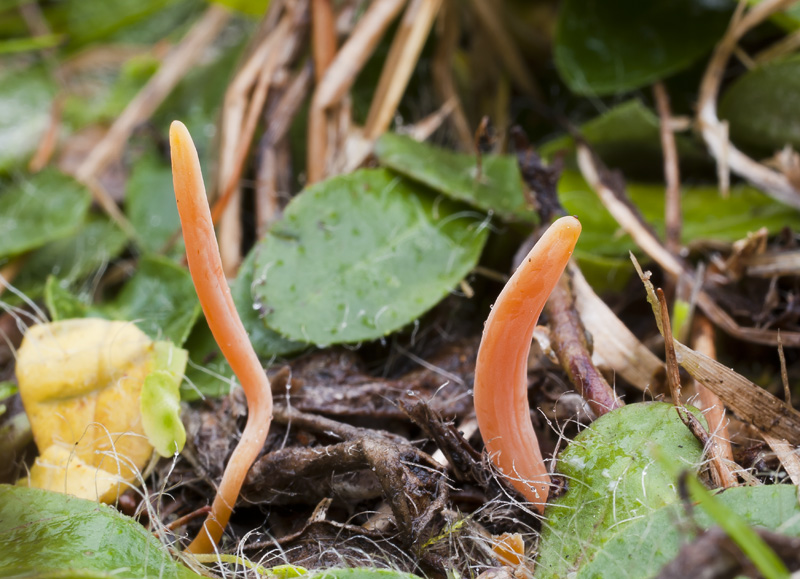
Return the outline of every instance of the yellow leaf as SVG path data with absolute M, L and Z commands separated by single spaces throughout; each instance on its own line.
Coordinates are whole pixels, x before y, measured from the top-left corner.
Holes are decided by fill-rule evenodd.
M 29 329 L 19 350 L 16 369 L 20 394 L 31 424 L 33 435 L 40 452 L 56 445 L 62 449 L 71 448 L 70 455 L 88 467 L 93 467 L 126 481 L 132 481 L 151 456 L 153 449 L 143 431 L 139 402 L 143 381 L 153 368 L 155 343 L 132 323 L 97 319 L 74 319 L 35 326 Z M 69 480 L 77 470 L 61 469 L 61 488 L 83 488 L 81 475 L 77 481 Z M 102 498 L 113 501 L 117 497 L 115 491 L 110 498 L 103 494 Z M 59 484 L 54 482 L 52 488 L 59 490 Z M 100 480 L 107 474 L 96 473 Z M 30 481 L 35 487 L 38 477 Z

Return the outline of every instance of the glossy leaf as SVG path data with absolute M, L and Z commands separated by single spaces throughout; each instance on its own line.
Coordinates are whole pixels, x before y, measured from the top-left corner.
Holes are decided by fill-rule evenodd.
M 685 530 L 690 527 L 689 518 L 682 504 L 675 504 L 651 512 L 634 520 L 609 539 L 578 572 L 577 579 L 598 579 L 602 577 L 632 576 L 644 579 L 655 577 L 663 566 L 677 555 L 682 545 L 692 541 L 692 535 Z M 800 508 L 797 501 L 797 487 L 786 485 L 771 485 L 752 487 L 735 487 L 715 496 L 716 500 L 723 504 L 749 524 L 796 537 L 800 536 Z M 702 507 L 695 507 L 692 521 L 705 529 L 716 523 Z
M 33 154 L 49 122 L 51 102 L 57 90 L 57 86 L 44 67 L 32 67 L 22 71 L 9 67 L 0 71 L 0 174 L 19 166 Z
M 443 199 L 436 199 L 424 190 L 384 170 L 364 170 L 315 185 L 293 199 L 280 222 L 276 223 L 262 242 L 255 258 L 255 275 L 265 281 L 254 286 L 254 298 L 263 309 L 266 325 L 288 338 L 323 345 L 364 341 L 379 338 L 413 321 L 439 302 L 476 265 L 487 236 L 483 215 L 464 211 L 462 207 Z
M 40 490 L 0 485 L 0 541 L 4 547 L 0 551 L 0 576 L 21 575 L 39 577 L 116 577 L 122 579 L 186 579 L 200 577 L 187 568 L 173 561 L 166 549 L 155 537 L 137 522 L 104 505 L 58 493 Z
M 647 2 L 632 0 L 567 0 L 561 4 L 556 33 L 555 61 L 558 72 L 572 91 L 582 95 L 599 95 L 619 93 L 644 86 L 682 70 L 710 51 L 725 31 L 732 12 L 732 5 L 714 0 L 654 0 Z
M 49 242 L 66 237 L 75 231 L 84 219 L 89 208 L 91 197 L 87 189 L 73 179 L 55 170 L 46 170 L 23 180 L 10 184 L 0 184 L 0 243 L 0 258 L 9 257 L 40 247 Z
M 520 174 L 514 157 L 506 155 L 485 155 L 482 159 L 482 174 L 478 176 L 476 155 L 460 153 L 416 141 L 412 138 L 386 132 L 375 145 L 375 153 L 381 164 L 456 200 L 463 201 L 485 212 L 493 212 L 505 219 L 531 221 L 536 219 L 534 211 L 525 197 Z
M 702 461 L 703 448 L 680 419 L 674 406 L 664 403 L 639 403 L 626 406 L 604 415 L 576 437 L 559 457 L 558 470 L 567 481 L 568 489 L 565 495 L 552 501 L 546 509 L 537 565 L 536 576 L 541 579 L 566 577 L 594 559 L 595 554 L 614 536 L 632 524 L 637 519 L 678 500 L 675 482 L 670 471 L 653 458 L 652 446 L 657 446 L 664 460 L 694 469 Z
M 800 98 L 800 57 L 796 56 L 785 60 L 748 71 L 726 90 L 720 104 L 720 116 L 730 122 L 730 135 L 733 142 L 757 148 L 767 153 L 791 145 L 796 149 L 800 148 L 800 121 L 795 104 Z

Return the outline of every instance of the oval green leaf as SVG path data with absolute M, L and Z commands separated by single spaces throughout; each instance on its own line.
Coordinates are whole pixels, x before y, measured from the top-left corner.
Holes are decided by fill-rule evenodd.
M 693 468 L 701 463 L 703 448 L 680 419 L 674 406 L 664 403 L 639 403 L 626 406 L 604 415 L 576 437 L 559 457 L 558 469 L 568 483 L 566 494 L 550 503 L 546 509 L 536 573 L 538 579 L 567 577 L 594 559 L 595 554 L 614 536 L 639 518 L 678 500 L 675 482 L 670 472 L 652 456 L 651 446 L 657 446 L 663 460 Z
M 47 243 L 67 236 L 74 232 L 83 221 L 91 203 L 91 195 L 85 187 L 73 179 L 55 170 L 49 169 L 27 178 L 20 180 L 12 184 L 0 183 L 0 259 L 14 256 L 42 246 Z
M 263 282 L 254 286 L 253 294 L 265 314 L 264 318 L 268 327 L 291 339 L 321 345 L 366 341 L 384 336 L 415 320 L 441 300 L 477 263 L 488 234 L 483 215 L 470 212 L 445 199 L 433 197 L 419 187 L 384 170 L 362 170 L 349 175 L 334 178 L 307 189 L 289 204 L 282 220 L 275 224 L 263 241 L 255 258 L 255 273 Z
M 577 579 L 598 579 L 602 577 L 638 577 L 644 579 L 657 576 L 660 569 L 677 555 L 681 547 L 692 540 L 692 535 L 686 533 L 690 520 L 683 505 L 675 504 L 651 512 L 636 519 L 613 535 L 578 572 Z M 796 537 L 800 535 L 800 507 L 797 500 L 797 487 L 786 485 L 772 485 L 753 487 L 735 487 L 715 496 L 716 500 L 722 503 L 749 524 Z M 692 521 L 704 529 L 716 524 L 711 516 L 701 507 L 696 507 Z
M 565 0 L 561 5 L 556 31 L 555 60 L 557 70 L 572 92 L 582 95 L 601 95 L 618 93 L 641 87 L 671 75 L 689 66 L 713 47 L 725 31 L 732 12 L 732 4 L 711 0 L 654 0 L 643 2 L 636 0 Z
M 168 579 L 185 579 L 201 577 L 171 559 L 165 547 L 139 523 L 108 506 L 62 494 L 31 488 L 0 485 L 0 542 L 4 546 L 0 551 L 0 576 L 17 575 L 76 577 L 114 576 L 123 579 L 159 578 Z
M 483 155 L 480 176 L 478 172 L 476 156 L 443 149 L 403 136 L 392 133 L 386 133 L 376 142 L 375 153 L 381 164 L 413 180 L 421 183 L 453 199 L 467 203 L 485 212 L 492 212 L 506 220 L 536 222 L 536 213 L 525 197 L 522 181 L 516 159 L 508 155 Z
M 720 116 L 729 121 L 731 139 L 738 144 L 748 145 L 766 153 L 791 145 L 795 150 L 800 149 L 800 116 L 798 116 L 796 103 L 800 100 L 800 55 L 779 62 L 751 70 L 738 79 L 725 93 L 720 105 Z

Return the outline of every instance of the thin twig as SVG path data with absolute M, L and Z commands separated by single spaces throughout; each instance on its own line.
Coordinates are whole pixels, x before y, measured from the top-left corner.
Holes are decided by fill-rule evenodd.
M 36 173 L 40 171 L 49 163 L 58 142 L 59 129 L 61 124 L 61 120 L 64 100 L 62 96 L 56 96 L 52 103 L 47 128 L 39 143 L 37 149 L 28 166 L 28 170 L 32 173 Z
M 795 0 L 764 0 L 742 14 L 744 2 L 740 3 L 740 9 L 736 12 L 726 33 L 715 49 L 705 73 L 700 87 L 698 103 L 697 124 L 710 152 L 720 166 L 725 168 L 721 185 L 723 192 L 727 190 L 727 168 L 741 176 L 776 200 L 796 208 L 800 208 L 800 193 L 783 173 L 771 169 L 747 156 L 729 142 L 726 125 L 717 117 L 717 98 L 727 63 L 737 44 L 744 34 L 776 12 L 787 8 Z
M 494 45 L 495 50 L 502 64 L 508 72 L 516 85 L 529 95 L 540 101 L 542 92 L 535 80 L 529 73 L 529 69 L 520 53 L 517 45 L 511 41 L 511 36 L 506 29 L 498 12 L 499 3 L 489 0 L 472 0 L 472 4 L 478 23 L 486 29 L 487 36 Z
M 665 355 L 667 371 L 667 379 L 672 399 L 675 405 L 681 405 L 681 389 L 680 374 L 674 346 L 667 302 L 662 289 L 658 288 L 656 291 L 659 307 L 659 314 L 661 322 L 660 326 L 665 340 Z
M 432 73 L 434 88 L 442 102 L 454 104 L 449 117 L 458 138 L 458 142 L 463 150 L 470 150 L 472 142 L 472 132 L 466 117 L 461 100 L 456 89 L 452 74 L 453 60 L 459 37 L 459 9 L 454 0 L 446 0 L 441 12 L 437 29 L 437 42 L 432 63 Z
M 669 97 L 662 82 L 657 82 L 652 86 L 660 121 L 660 133 L 664 159 L 664 169 L 666 184 L 665 207 L 665 237 L 667 250 L 675 256 L 679 253 L 681 242 L 681 204 L 679 162 L 675 137 L 671 124 L 671 111 Z
M 684 276 L 689 280 L 695 279 L 690 270 L 679 258 L 668 252 L 642 218 L 629 203 L 625 203 L 622 198 L 624 191 L 617 191 L 605 181 L 607 171 L 585 143 L 579 142 L 577 146 L 577 157 L 580 170 L 585 180 L 597 194 L 603 204 L 621 227 L 647 255 L 657 263 L 670 275 L 676 278 Z M 720 308 L 707 292 L 701 289 L 697 294 L 697 305 L 715 324 L 734 337 L 765 345 L 777 345 L 777 332 L 763 329 L 742 327 L 726 312 Z M 781 336 L 785 344 L 795 347 L 800 347 L 800 332 L 783 332 Z
M 718 451 L 712 456 L 718 456 L 720 460 L 714 460 L 714 466 L 723 488 L 737 485 L 736 478 L 729 465 L 733 464 L 733 455 L 725 412 L 725 406 L 717 395 L 700 383 L 697 383 L 697 389 L 700 406 L 708 423 L 713 445 L 717 445 Z M 696 351 L 711 358 L 716 359 L 716 350 L 713 339 L 714 327 L 705 316 L 698 315 L 695 320 L 695 332 L 693 340 L 693 346 Z
M 442 4 L 442 0 L 411 0 L 401 21 L 395 36 L 373 97 L 364 130 L 364 138 L 371 140 L 378 138 L 389 126 L 415 67 L 425 42 L 433 25 L 434 20 Z
M 586 331 L 577 312 L 571 287 L 569 271 L 564 273 L 551 294 L 545 306 L 549 320 L 551 343 L 564 370 L 597 417 L 624 405 L 593 362 L 586 339 Z
M 83 182 L 90 180 L 95 177 L 112 161 L 119 155 L 135 127 L 149 118 L 186 73 L 197 61 L 209 45 L 213 42 L 228 19 L 230 14 L 227 9 L 217 4 L 212 4 L 190 30 L 184 38 L 169 54 L 164 60 L 159 69 L 119 116 L 106 134 L 76 171 L 76 178 Z
M 328 162 L 328 111 L 340 102 L 371 55 L 388 27 L 403 7 L 405 0 L 375 0 L 359 21 L 349 39 L 341 48 L 316 87 L 309 112 L 307 150 L 307 182 L 311 184 L 321 180 L 325 175 Z
M 319 83 L 334 58 L 337 51 L 335 17 L 331 0 L 311 0 L 312 34 L 312 42 L 315 79 Z

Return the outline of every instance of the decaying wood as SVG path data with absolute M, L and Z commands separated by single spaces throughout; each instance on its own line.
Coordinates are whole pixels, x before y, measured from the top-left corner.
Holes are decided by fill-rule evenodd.
M 612 370 L 634 386 L 643 391 L 648 390 L 653 383 L 656 375 L 664 368 L 664 364 L 645 346 L 636 337 L 593 290 L 584 277 L 575 263 L 570 263 L 568 270 L 571 276 L 576 308 L 587 331 L 592 335 L 594 348 L 592 357 L 596 365 Z
M 743 259 L 742 262 L 746 269 L 748 275 L 758 277 L 767 277 L 800 275 L 800 250 L 789 250 L 778 253 L 766 253 L 749 256 Z
M 586 331 L 576 310 L 568 271 L 561 278 L 548 299 L 545 309 L 549 320 L 551 343 L 567 376 L 588 403 L 594 413 L 598 417 L 624 404 L 614 391 L 594 364 L 586 337 Z
M 324 446 L 295 447 L 281 449 L 266 454 L 254 464 L 245 482 L 246 495 L 250 501 L 264 501 L 273 503 L 319 501 L 329 496 L 337 489 L 339 494 L 356 491 L 357 495 L 346 494 L 341 497 L 350 505 L 382 493 L 391 506 L 395 521 L 403 541 L 410 546 L 423 544 L 439 528 L 432 528 L 448 500 L 448 487 L 445 476 L 440 467 L 431 457 L 402 438 L 387 432 L 336 424 L 332 419 L 304 414 L 288 406 L 275 410 L 274 421 L 314 432 L 320 435 L 342 437 L 345 441 Z M 359 484 L 344 484 L 334 489 L 335 479 L 347 473 L 361 473 L 367 480 Z
M 762 436 L 780 461 L 789 476 L 793 485 L 800 486 L 800 459 L 797 446 L 792 447 L 786 440 L 772 436 L 768 434 L 762 434 Z

